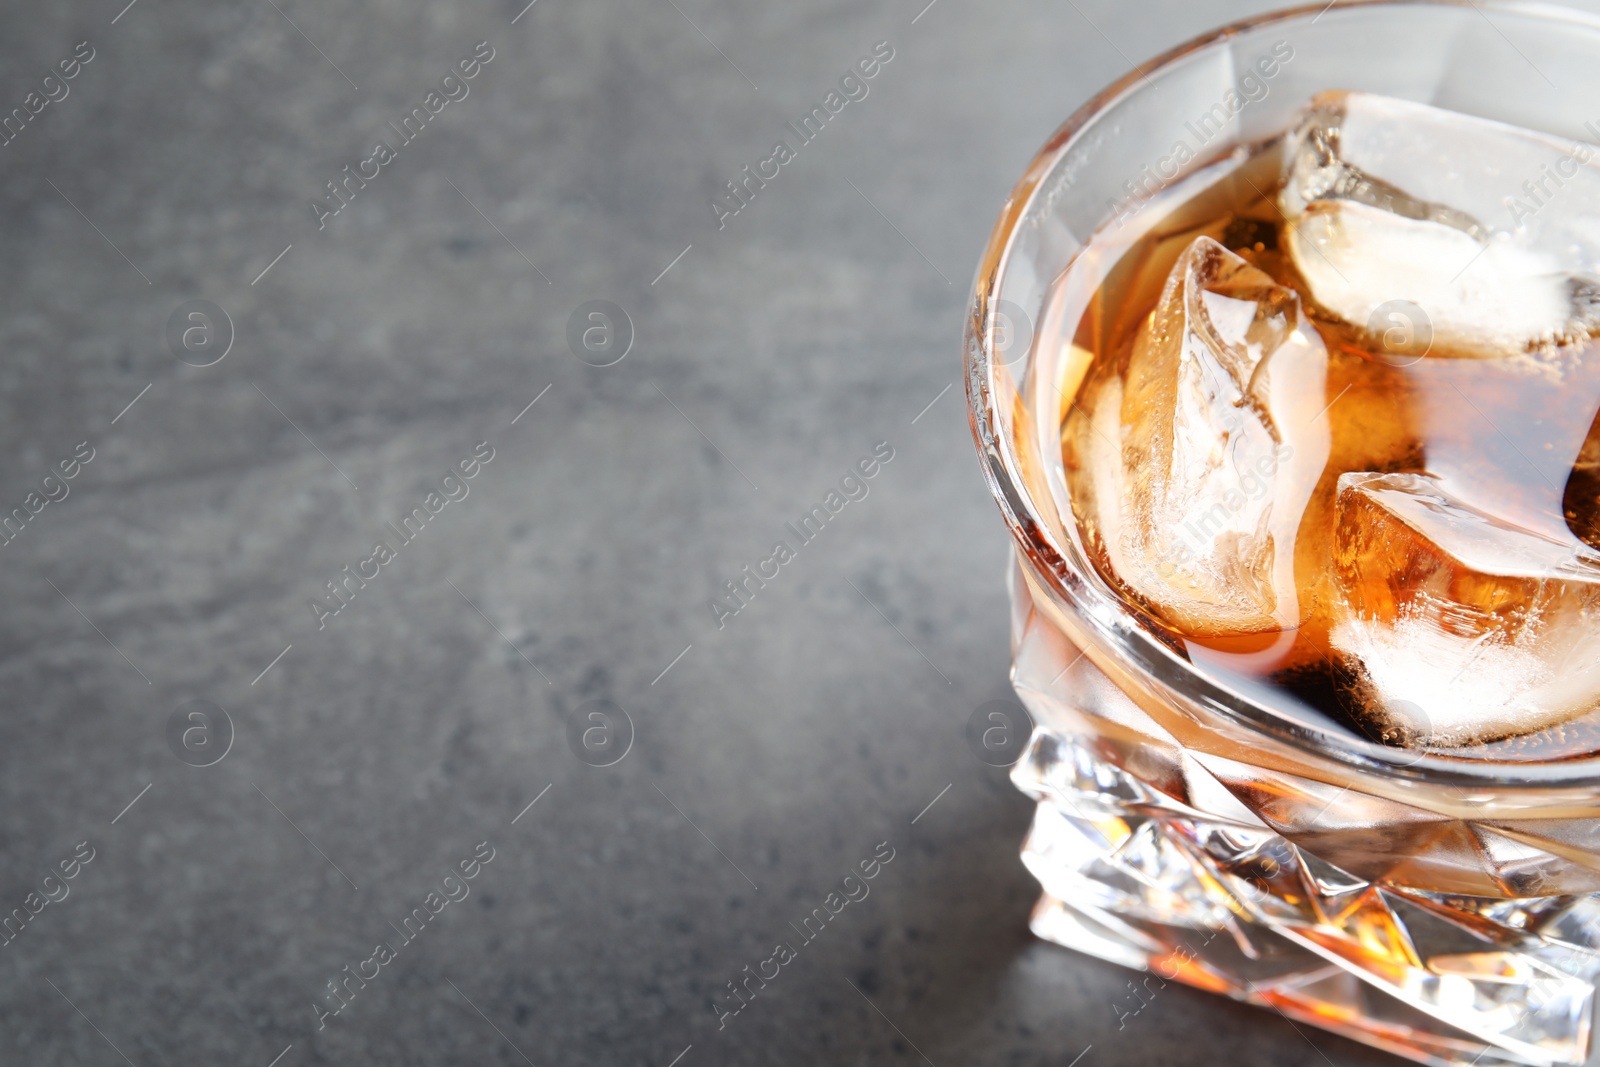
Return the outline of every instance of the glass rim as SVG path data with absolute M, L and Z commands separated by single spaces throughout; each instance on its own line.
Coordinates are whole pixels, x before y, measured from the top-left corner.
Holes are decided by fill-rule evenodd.
M 1032 572 L 1055 597 L 1079 609 L 1079 616 L 1102 637 L 1122 642 L 1141 669 L 1245 729 L 1287 744 L 1304 753 L 1382 775 L 1437 784 L 1508 788 L 1592 787 L 1600 784 L 1600 754 L 1551 762 L 1450 758 L 1382 745 L 1347 731 L 1333 732 L 1301 723 L 1208 675 L 1157 638 L 1096 574 L 1082 575 L 1056 543 L 1020 471 L 1015 447 L 999 404 L 990 326 L 1019 226 L 1059 161 L 1099 116 L 1137 91 L 1140 84 L 1205 50 L 1224 45 L 1243 32 L 1345 9 L 1433 7 L 1502 12 L 1600 31 L 1600 16 L 1537 0 L 1335 0 L 1280 9 L 1225 24 L 1186 41 L 1133 68 L 1080 105 L 1050 136 L 1009 193 L 979 261 L 964 330 L 964 372 L 969 421 L 987 484 Z

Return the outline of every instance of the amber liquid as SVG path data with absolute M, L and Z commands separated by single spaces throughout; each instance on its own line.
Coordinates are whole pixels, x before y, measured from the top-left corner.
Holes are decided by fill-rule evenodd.
M 1062 405 L 1062 442 L 1067 485 L 1084 469 L 1085 403 L 1110 378 L 1125 375 L 1137 334 L 1155 310 L 1171 268 L 1196 237 L 1209 236 L 1295 292 L 1329 352 L 1325 413 L 1333 438 L 1328 462 L 1302 519 L 1295 545 L 1295 575 L 1304 619 L 1296 629 L 1233 638 L 1182 633 L 1126 593 L 1091 525 L 1078 515 L 1084 546 L 1102 577 L 1140 614 L 1152 631 L 1202 666 L 1267 687 L 1271 702 L 1293 717 L 1330 719 L 1382 743 L 1399 741 L 1364 718 L 1352 695 L 1350 668 L 1329 644 L 1335 484 L 1343 472 L 1417 472 L 1433 476 L 1477 507 L 1548 537 L 1600 548 L 1600 348 L 1593 344 L 1499 359 L 1399 356 L 1319 309 L 1280 244 L 1285 220 L 1275 203 L 1284 176 L 1277 142 L 1241 152 L 1231 164 L 1213 167 L 1145 204 L 1133 221 L 1095 237 L 1060 284 L 1096 285 L 1079 321 L 1063 331 L 1079 359 L 1087 352 L 1089 364 L 1075 397 Z M 1597 711 L 1529 735 L 1438 752 L 1461 759 L 1569 760 L 1600 751 L 1600 715 Z M 1117 236 L 1147 228 L 1137 240 Z

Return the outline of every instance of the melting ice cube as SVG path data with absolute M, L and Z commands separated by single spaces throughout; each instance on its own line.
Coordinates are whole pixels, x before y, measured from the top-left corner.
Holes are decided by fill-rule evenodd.
M 1298 295 L 1208 237 L 1199 237 L 1178 257 L 1156 308 L 1137 336 L 1125 375 L 1105 382 L 1078 441 L 1088 473 L 1080 500 L 1113 572 L 1135 598 L 1190 635 L 1245 634 L 1294 627 L 1301 621 L 1294 578 L 1294 545 L 1299 521 L 1328 456 L 1331 436 L 1324 416 L 1327 350 L 1303 316 Z
M 1314 97 L 1287 141 L 1288 178 L 1279 199 L 1287 221 L 1285 243 L 1318 306 L 1378 339 L 1398 325 L 1402 351 L 1423 353 L 1410 330 L 1429 332 L 1433 355 L 1495 357 L 1583 340 L 1600 324 L 1600 147 L 1415 103 L 1366 93 L 1328 92 Z
M 1574 540 L 1564 542 L 1527 531 L 1468 506 L 1429 475 L 1402 473 L 1345 473 L 1338 482 L 1335 560 L 1337 595 L 1330 641 L 1355 671 L 1355 698 L 1385 737 L 1410 746 L 1458 746 L 1525 734 L 1600 708 L 1600 556 Z

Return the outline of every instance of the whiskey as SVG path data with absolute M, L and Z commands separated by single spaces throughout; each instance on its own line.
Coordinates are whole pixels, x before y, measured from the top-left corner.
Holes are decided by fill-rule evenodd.
M 1098 574 L 1158 636 L 1209 674 L 1264 685 L 1287 716 L 1339 725 L 1376 741 L 1464 760 L 1563 760 L 1600 752 L 1600 349 L 1590 337 L 1597 305 L 1584 239 L 1600 201 L 1600 176 L 1583 146 L 1431 108 L 1357 94 L 1324 93 L 1287 135 L 1243 148 L 1164 192 L 1093 238 L 1055 287 L 1057 314 L 1077 314 L 1061 363 L 1063 470 L 1083 545 Z M 1418 197 L 1363 169 L 1368 156 L 1409 145 L 1411 169 L 1428 167 L 1431 147 L 1469 158 L 1509 147 L 1532 178 L 1502 173 L 1485 189 L 1447 190 L 1477 212 Z M 1515 193 L 1498 215 L 1483 211 L 1503 186 Z

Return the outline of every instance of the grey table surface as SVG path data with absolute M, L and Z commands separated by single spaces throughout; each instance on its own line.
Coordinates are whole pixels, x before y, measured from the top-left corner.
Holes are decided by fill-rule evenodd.
M 0 952 L 0 1062 L 36 1064 L 985 1064 L 1375 1064 L 1396 1061 L 1274 1015 L 1176 986 L 1119 1027 L 1129 972 L 1034 940 L 1025 925 L 1037 889 L 1016 858 L 1031 805 L 965 747 L 971 709 L 1007 693 L 1006 536 L 974 461 L 959 378 L 959 335 L 972 269 L 1005 194 L 1052 128 L 1131 63 L 1263 5 L 1215 2 L 734 4 L 710 0 L 379 0 L 320 6 L 301 0 L 72 0 L 0 12 L 0 111 L 24 105 L 54 64 L 88 41 L 79 75 L 0 152 L 0 504 L 5 512 L 65 487 L 0 552 L 0 688 L 6 699 L 0 826 L 0 912 L 21 906 L 84 841 L 94 857 Z M 881 441 L 894 451 L 868 489 L 720 627 L 709 603 Z M 894 52 L 867 87 L 738 214 L 719 220 L 710 202 L 881 41 Z M 885 841 L 894 860 L 743 1012 L 720 1027 L 710 1003 Z M 494 57 L 333 216 L 311 207 L 482 41 Z M 457 495 L 337 613 L 325 588 L 442 486 Z M 601 368 L 573 356 L 568 322 L 594 299 L 620 305 L 632 326 L 627 358 Z M 631 748 L 608 768 L 581 762 L 569 736 L 593 701 L 611 701 L 632 720 Z M 477 848 L 494 856 L 410 943 L 394 928 Z M 201 298 L 221 307 L 202 368 L 176 359 L 167 324 Z M 402 947 L 336 1016 L 322 997 L 383 940 Z M 171 723 L 195 699 L 225 710 L 187 739 L 175 744 Z M 442 480 L 483 441 L 494 455 L 468 482 Z M 84 442 L 94 455 L 68 483 L 43 479 Z

